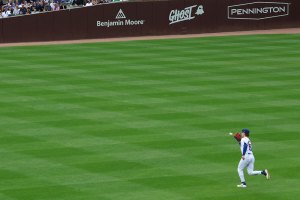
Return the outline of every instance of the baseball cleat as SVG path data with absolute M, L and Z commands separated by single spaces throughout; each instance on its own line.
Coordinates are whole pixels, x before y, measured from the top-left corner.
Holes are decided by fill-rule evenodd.
M 268 179 L 272 178 L 271 177 L 267 169 L 265 169 L 266 177 Z
M 237 187 L 242 188 L 246 188 L 247 186 L 243 184 L 239 184 L 241 185 L 237 185 Z

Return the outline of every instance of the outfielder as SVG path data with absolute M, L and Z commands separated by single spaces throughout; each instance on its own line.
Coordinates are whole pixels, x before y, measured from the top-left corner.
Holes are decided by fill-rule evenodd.
M 242 155 L 242 157 L 238 165 L 238 172 L 241 182 L 242 183 L 236 186 L 238 187 L 245 188 L 247 187 L 245 179 L 243 170 L 247 167 L 248 174 L 251 175 L 262 175 L 266 176 L 267 179 L 270 179 L 270 175 L 267 169 L 260 171 L 254 171 L 254 165 L 255 159 L 252 150 L 252 144 L 249 138 L 250 131 L 247 129 L 242 129 L 242 133 L 235 133 L 234 138 L 239 142 Z M 232 133 L 229 134 L 232 135 Z

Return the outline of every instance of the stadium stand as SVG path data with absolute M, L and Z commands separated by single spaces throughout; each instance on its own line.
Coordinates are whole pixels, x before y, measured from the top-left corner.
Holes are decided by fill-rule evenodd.
M 32 0 L 28 1 L 22 0 L 8 0 L 6 3 L 4 0 L 0 0 L 0 8 L 1 6 L 0 14 L 0 18 L 5 18 L 13 16 L 18 16 L 25 15 L 36 14 L 44 12 L 56 11 L 75 8 L 85 6 L 91 6 L 106 3 L 113 3 L 117 2 L 126 1 L 127 0 Z

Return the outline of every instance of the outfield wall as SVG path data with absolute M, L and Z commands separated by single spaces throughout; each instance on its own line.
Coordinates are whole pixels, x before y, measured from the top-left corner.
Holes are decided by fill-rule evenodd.
M 105 38 L 135 36 L 204 33 L 217 32 L 267 29 L 300 27 L 300 0 L 189 0 L 167 0 L 165 1 L 141 2 L 126 2 L 109 4 L 105 4 L 89 7 L 75 9 L 23 16 L 0 19 L 0 43 L 40 41 L 69 40 L 82 39 Z

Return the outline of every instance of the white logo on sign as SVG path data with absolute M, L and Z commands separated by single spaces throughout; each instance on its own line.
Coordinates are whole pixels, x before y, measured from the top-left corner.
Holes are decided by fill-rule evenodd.
M 259 20 L 273 18 L 285 16 L 289 15 L 289 9 L 290 3 L 276 2 L 251 2 L 253 3 L 248 3 L 229 6 L 228 7 L 228 19 L 238 19 L 255 20 Z
M 201 4 L 198 8 L 196 13 L 194 14 L 199 15 L 203 15 L 204 14 L 204 10 L 202 5 Z
M 121 10 L 123 9 L 120 9 L 116 16 L 116 19 L 125 19 L 126 17 L 123 11 Z
M 195 18 L 195 15 L 202 15 L 204 14 L 204 10 L 203 5 L 199 5 L 196 12 L 194 14 L 193 12 L 193 8 L 197 7 L 197 5 L 193 5 L 185 8 L 183 10 L 179 10 L 175 9 L 176 10 L 171 10 L 170 14 L 169 15 L 169 19 L 170 23 L 168 24 L 172 24 L 181 22 L 191 20 Z
M 110 20 L 102 21 L 100 20 L 96 21 L 97 28 L 98 27 L 105 27 L 109 28 L 110 27 L 127 26 L 142 26 L 144 25 L 146 20 L 140 19 L 133 19 L 127 18 L 122 9 L 120 9 L 117 14 L 114 20 Z

